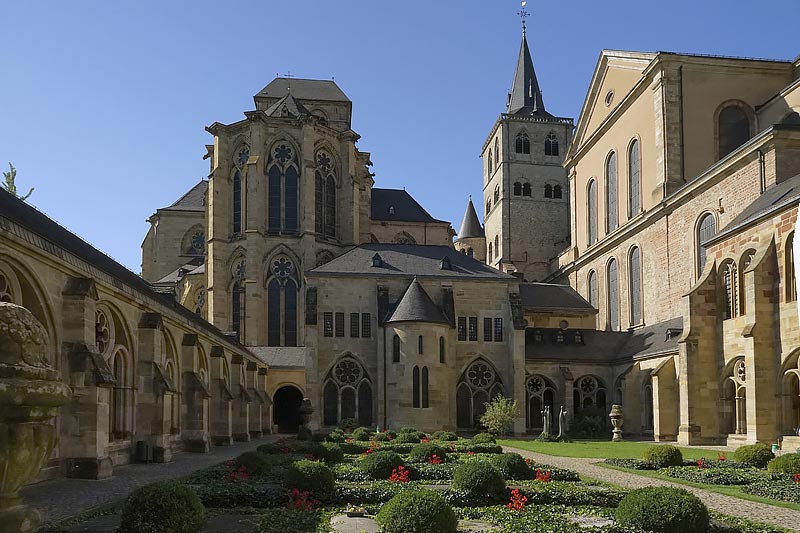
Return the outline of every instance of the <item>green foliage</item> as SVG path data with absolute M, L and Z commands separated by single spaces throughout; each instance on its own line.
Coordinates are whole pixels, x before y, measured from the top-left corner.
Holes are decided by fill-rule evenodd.
M 702 483 L 718 485 L 745 485 L 763 480 L 768 475 L 764 471 L 752 468 L 699 468 L 695 466 L 680 466 L 661 469 L 659 472 L 670 477 L 698 483 Z
M 382 507 L 375 520 L 382 526 L 382 531 L 386 533 L 456 533 L 458 521 L 451 507 L 440 494 L 432 491 L 422 490 L 406 491 L 394 497 Z
M 331 516 L 333 512 L 329 510 L 315 510 L 311 511 L 281 508 L 266 510 L 259 514 L 260 520 L 259 524 L 251 533 L 326 533 L 330 532 L 329 525 Z
M 418 432 L 415 428 L 411 427 L 402 427 L 399 431 L 400 434 L 405 433 L 416 433 Z
M 354 418 L 349 417 L 341 419 L 340 427 L 342 431 L 346 433 L 351 431 L 358 426 L 358 421 Z
M 384 432 L 380 432 L 378 433 L 377 433 L 372 436 L 372 440 L 376 442 L 388 442 L 392 440 L 388 434 Z
M 647 487 L 632 491 L 622 499 L 615 513 L 615 519 L 621 526 L 658 533 L 705 533 L 709 525 L 709 517 L 707 508 L 696 496 L 683 489 L 668 487 Z
M 202 528 L 205 522 L 205 511 L 203 505 L 197 495 L 184 485 L 172 481 L 155 483 L 139 488 L 130 494 L 122 510 L 120 533 L 193 533 Z
M 368 428 L 364 427 L 359 427 L 354 430 L 351 435 L 351 439 L 358 441 L 369 441 L 372 433 Z
M 605 417 L 598 416 L 576 415 L 569 424 L 569 433 L 570 437 L 583 439 L 602 438 L 610 436 L 611 434 L 607 427 L 606 421 Z
M 454 432 L 446 431 L 441 431 L 441 430 L 433 433 L 432 435 L 433 439 L 443 441 L 458 441 L 458 436 Z
M 257 477 L 261 477 L 266 475 L 270 472 L 272 464 L 267 455 L 257 452 L 250 451 L 252 452 L 246 452 L 237 457 L 234 462 L 234 468 L 238 469 L 244 467 L 249 475 Z
M 606 458 L 604 463 L 618 467 L 639 470 L 656 470 L 660 467 L 653 462 L 640 459 L 626 458 Z
M 359 467 L 372 478 L 377 479 L 384 480 L 389 478 L 393 469 L 403 464 L 402 458 L 396 453 L 392 451 L 375 451 L 360 460 Z
M 317 498 L 322 499 L 327 499 L 334 493 L 335 487 L 335 480 L 333 472 L 328 466 L 321 462 L 306 460 L 300 460 L 292 464 L 288 469 L 284 478 L 284 485 L 289 489 L 295 488 L 308 491 Z
M 420 443 L 420 438 L 417 432 L 413 431 L 414 432 L 403 432 L 401 431 L 398 435 L 394 442 L 399 443 Z
M 420 443 L 413 447 L 409 455 L 409 459 L 414 462 L 418 462 L 422 463 L 427 462 L 431 456 L 435 454 L 443 461 L 445 461 L 447 457 L 447 450 L 439 445 L 432 443 Z
M 742 487 L 743 492 L 766 498 L 796 503 L 800 503 L 800 485 L 789 478 L 780 475 L 780 478 L 776 478 L 765 480 Z M 773 475 L 778 477 L 778 474 Z
M 485 444 L 476 444 L 466 440 L 464 443 L 456 443 L 456 452 L 468 452 L 493 454 L 504 453 L 501 445 L 487 443 Z
M 21 200 L 27 200 L 31 195 L 34 190 L 33 186 L 25 196 L 19 196 L 15 183 L 16 175 L 16 169 L 10 162 L 9 164 L 10 169 L 9 172 L 2 172 L 5 180 L 5 187 L 7 191 L 15 196 Z
M 345 433 L 337 428 L 329 433 L 325 438 L 326 442 L 344 443 L 346 439 Z
M 488 433 L 479 433 L 471 438 L 472 443 L 477 444 L 496 444 L 496 439 L 492 434 Z
M 340 448 L 341 447 L 345 454 L 360 454 L 364 452 L 371 447 L 370 443 L 366 442 L 359 442 L 350 440 L 350 442 L 339 443 Z
M 485 413 L 481 416 L 480 421 L 481 425 L 486 428 L 490 434 L 501 437 L 513 427 L 515 420 L 519 415 L 518 401 L 505 397 L 499 396 L 494 399 L 485 403 Z
M 755 444 L 742 446 L 736 449 L 733 455 L 733 459 L 738 462 L 745 463 L 757 468 L 765 468 L 771 459 L 775 458 L 770 446 L 763 443 L 757 443 Z
M 193 484 L 187 485 L 196 494 L 207 508 L 224 508 L 247 507 L 259 508 L 282 507 L 286 505 L 289 495 L 288 489 L 276 483 L 244 482 L 229 482 L 225 479 L 211 483 Z
M 669 445 L 652 445 L 645 450 L 644 455 L 644 460 L 655 463 L 658 467 L 681 466 L 683 462 L 683 457 L 681 451 L 677 447 Z
M 364 482 L 368 482 L 372 479 L 356 465 L 349 463 L 341 463 L 334 466 L 333 467 L 334 474 L 337 481 Z
M 490 464 L 499 470 L 502 475 L 505 479 L 528 479 L 532 477 L 533 472 L 523 458 L 523 457 L 516 453 L 504 453 L 494 455 L 490 460 Z
M 312 430 L 305 426 L 301 425 L 298 429 L 297 434 L 297 441 L 312 441 L 314 436 Z
M 337 484 L 336 493 L 331 503 L 342 504 L 357 502 L 362 505 L 369 504 L 383 503 L 388 501 L 394 496 L 404 491 L 413 489 L 417 486 L 413 482 L 407 483 L 397 483 L 386 480 L 368 482 L 366 483 L 359 483 L 341 482 Z
M 458 464 L 453 463 L 430 464 L 426 462 L 410 464 L 407 467 L 412 480 L 424 480 L 429 481 L 433 480 L 440 481 L 451 481 Z
M 474 497 L 486 497 L 492 499 L 502 496 L 505 492 L 505 482 L 501 473 L 498 469 L 486 462 L 478 461 L 471 461 L 462 464 L 455 470 L 452 483 L 454 489 L 466 491 L 470 495 Z
M 322 457 L 325 462 L 332 463 L 336 463 L 344 461 L 344 452 L 339 444 L 328 442 L 322 443 L 325 452 Z
M 800 454 L 791 453 L 779 456 L 769 461 L 767 465 L 767 471 L 773 473 L 780 473 L 793 475 L 800 473 Z
M 261 445 L 256 448 L 257 452 L 264 454 L 279 454 L 283 453 L 282 449 L 286 447 L 281 444 L 276 442 L 274 443 L 268 443 Z

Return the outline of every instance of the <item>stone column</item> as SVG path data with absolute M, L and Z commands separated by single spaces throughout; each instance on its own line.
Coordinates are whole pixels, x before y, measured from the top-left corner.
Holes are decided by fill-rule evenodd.
M 246 378 L 248 391 L 253 400 L 250 406 L 249 427 L 249 433 L 252 438 L 259 438 L 263 435 L 262 418 L 261 413 L 265 403 L 263 397 L 258 393 L 257 384 L 257 372 L 258 368 L 256 363 L 249 360 L 246 364 Z
M 567 430 L 569 425 L 575 414 L 574 397 L 573 393 L 574 383 L 574 377 L 568 367 L 560 367 L 562 379 L 563 403 L 567 411 Z
M 213 346 L 210 354 L 212 365 L 211 371 L 212 375 L 211 384 L 211 426 L 212 442 L 216 445 L 231 445 L 233 441 L 232 434 L 232 404 L 233 396 L 229 382 L 229 374 L 224 374 L 223 369 L 227 363 L 223 348 L 219 346 Z
M 250 405 L 253 400 L 248 390 L 246 379 L 245 363 L 243 356 L 239 354 L 233 354 L 232 359 L 232 375 L 235 385 L 232 386 L 233 395 L 235 399 L 233 417 L 233 438 L 237 441 L 250 441 L 249 415 Z

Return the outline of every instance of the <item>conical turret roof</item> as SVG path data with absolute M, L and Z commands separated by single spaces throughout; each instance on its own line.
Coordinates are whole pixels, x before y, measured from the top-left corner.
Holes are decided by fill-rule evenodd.
M 409 286 L 392 314 L 386 323 L 399 322 L 428 322 L 449 324 L 449 323 L 440 310 L 424 290 L 415 277 Z
M 511 93 L 509 99 L 507 112 L 510 114 L 539 115 L 549 116 L 545 109 L 541 91 L 538 83 L 526 37 L 523 32 L 522 40 Z
M 479 220 L 470 195 L 468 203 L 458 234 L 458 240 L 468 238 L 485 237 L 485 232 Z

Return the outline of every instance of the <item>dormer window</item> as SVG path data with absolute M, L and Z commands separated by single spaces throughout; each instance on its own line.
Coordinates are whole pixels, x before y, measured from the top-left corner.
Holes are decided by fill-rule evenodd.
M 543 336 L 541 331 L 539 330 L 535 330 L 534 333 L 533 338 L 534 336 L 534 342 L 539 343 L 543 341 Z
M 583 336 L 581 332 L 579 331 L 575 331 L 574 334 L 574 342 L 577 344 L 583 344 Z
M 440 270 L 451 270 L 452 268 L 451 262 L 449 258 L 450 257 L 445 256 L 440 262 Z
M 383 262 L 382 257 L 378 254 L 380 253 L 377 253 L 373 255 L 372 260 L 372 267 L 380 268 L 383 267 Z
M 559 330 L 555 335 L 555 341 L 558 343 L 564 343 L 564 334 L 562 330 Z
M 394 215 L 395 213 L 395 207 L 393 206 L 389 206 L 388 211 L 388 212 L 390 215 Z

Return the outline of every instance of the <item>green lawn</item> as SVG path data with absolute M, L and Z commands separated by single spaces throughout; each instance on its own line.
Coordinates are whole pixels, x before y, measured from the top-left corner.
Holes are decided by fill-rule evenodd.
M 648 443 L 625 441 L 618 442 L 591 440 L 579 440 L 571 442 L 541 442 L 530 440 L 511 439 L 513 440 L 498 440 L 498 444 L 522 449 L 528 451 L 556 456 L 590 458 L 642 458 L 645 449 L 652 445 Z M 719 456 L 717 451 L 688 448 L 680 448 L 684 458 L 689 460 L 703 458 L 715 459 Z

